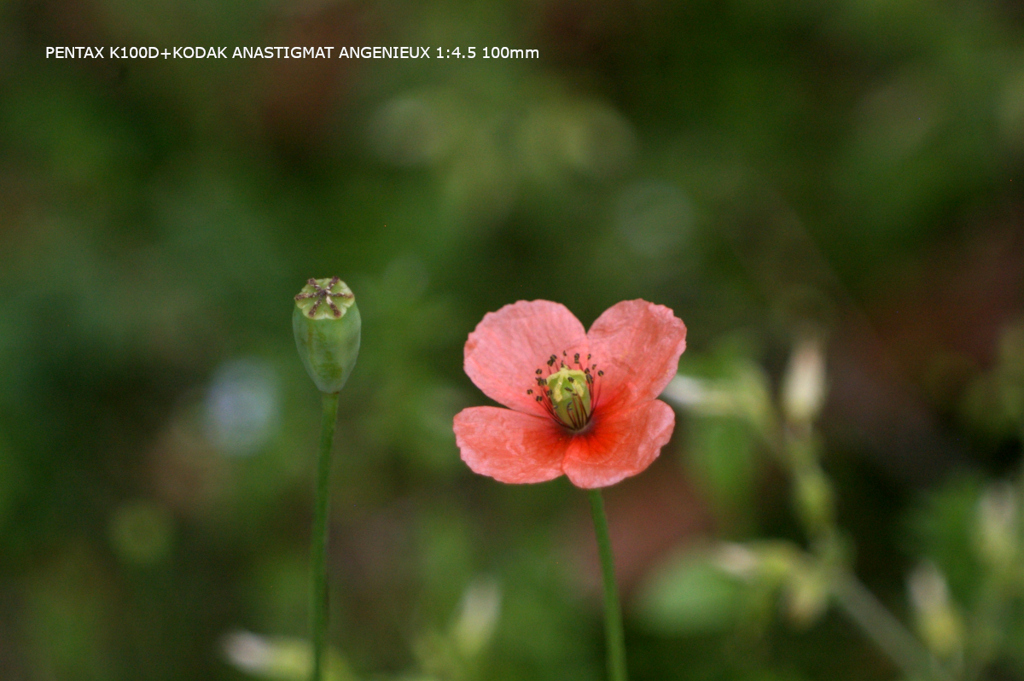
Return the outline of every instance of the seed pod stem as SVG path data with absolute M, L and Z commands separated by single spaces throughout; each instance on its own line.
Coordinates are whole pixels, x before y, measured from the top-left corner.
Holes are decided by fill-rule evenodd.
M 328 626 L 328 592 L 326 559 L 328 538 L 329 489 L 331 452 L 338 411 L 339 393 L 322 393 L 322 420 L 318 464 L 314 522 L 312 536 L 311 559 L 312 582 L 311 597 L 311 624 L 313 644 L 313 668 L 311 680 L 318 681 L 322 679 L 325 645 Z

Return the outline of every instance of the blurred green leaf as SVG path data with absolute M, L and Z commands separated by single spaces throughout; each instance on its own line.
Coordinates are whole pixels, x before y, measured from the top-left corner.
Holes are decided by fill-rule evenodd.
M 955 598 L 963 602 L 972 602 L 980 582 L 981 568 L 977 551 L 977 510 L 984 483 L 975 476 L 961 476 L 950 480 L 925 495 L 911 511 L 908 518 L 908 526 L 913 534 L 915 554 L 932 558 L 941 569 Z
M 755 437 L 749 425 L 734 417 L 720 416 L 691 419 L 687 427 L 688 442 L 686 451 L 688 467 L 719 509 L 728 513 L 748 506 L 753 492 L 757 467 L 755 452 Z
M 665 634 L 691 634 L 723 631 L 735 625 L 741 608 L 744 585 L 711 562 L 707 556 L 692 552 L 682 552 L 664 563 L 643 586 L 637 600 L 638 611 L 645 625 Z

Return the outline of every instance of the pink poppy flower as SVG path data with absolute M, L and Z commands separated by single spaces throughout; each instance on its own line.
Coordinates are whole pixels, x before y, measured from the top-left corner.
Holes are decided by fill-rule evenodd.
M 464 351 L 465 373 L 487 396 L 509 408 L 475 407 L 464 409 L 454 418 L 454 430 L 462 458 L 473 471 L 507 483 L 530 483 L 550 480 L 564 474 L 578 487 L 599 489 L 646 470 L 669 440 L 674 427 L 674 411 L 656 398 L 676 373 L 679 358 L 685 348 L 686 327 L 670 309 L 641 300 L 623 301 L 605 311 L 588 331 L 564 305 L 542 300 L 511 304 L 485 316 L 468 339 Z

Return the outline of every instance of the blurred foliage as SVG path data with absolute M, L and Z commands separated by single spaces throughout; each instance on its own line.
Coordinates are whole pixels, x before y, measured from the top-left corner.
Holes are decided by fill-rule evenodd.
M 363 351 L 341 399 L 331 536 L 332 638 L 343 678 L 552 680 L 599 679 L 603 669 L 600 608 L 582 496 L 564 482 L 511 488 L 474 476 L 460 463 L 450 424 L 455 412 L 484 400 L 462 372 L 462 343 L 484 313 L 521 298 L 560 300 L 587 323 L 618 300 L 640 297 L 671 306 L 690 328 L 682 370 L 724 401 L 680 423 L 660 462 L 609 493 L 609 511 L 627 595 L 627 646 L 633 679 L 893 679 L 898 669 L 798 581 L 763 589 L 759 609 L 734 611 L 733 584 L 691 556 L 719 539 L 822 557 L 804 522 L 824 503 L 846 531 L 828 565 L 851 565 L 903 621 L 925 612 L 902 595 L 908 574 L 964 621 L 963 674 L 1022 679 L 1020 585 L 979 553 L 978 505 L 997 479 L 1014 480 L 1021 455 L 1024 288 L 1020 185 L 1024 154 L 1024 13 L 1011 2 L 741 1 L 688 3 L 554 0 L 494 3 L 269 2 L 131 3 L 120 0 L 9 0 L 0 11 L 0 678 L 19 680 L 242 679 L 225 650 L 225 636 L 243 631 L 251 654 L 285 649 L 300 669 L 306 622 L 306 561 L 319 401 L 296 357 L 289 326 L 292 298 L 307 278 L 339 275 L 355 290 L 363 317 Z M 104 60 L 46 58 L 46 46 L 429 45 L 430 60 Z M 789 352 L 810 328 L 826 342 L 830 395 L 803 463 L 788 459 L 763 436 Z M 789 475 L 797 469 L 816 476 L 802 508 L 789 510 Z M 539 49 L 540 59 L 481 59 L 484 46 Z M 771 618 L 779 599 L 804 619 L 798 629 Z M 473 45 L 477 59 L 438 60 L 435 51 Z M 478 589 L 492 589 L 491 605 L 466 606 Z

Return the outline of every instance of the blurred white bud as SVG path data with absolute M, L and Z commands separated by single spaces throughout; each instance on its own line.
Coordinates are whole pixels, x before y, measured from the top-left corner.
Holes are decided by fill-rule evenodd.
M 826 380 L 824 356 L 820 341 L 816 337 L 808 336 L 799 341 L 792 354 L 782 385 L 782 402 L 786 418 L 792 423 L 809 423 L 817 417 L 823 405 L 826 392 Z
M 238 631 L 225 636 L 223 640 L 223 648 L 228 661 L 237 668 L 247 673 L 263 678 L 280 679 L 299 678 L 310 673 L 312 656 L 310 645 L 306 641 L 299 639 L 271 638 L 245 631 Z
M 692 408 L 701 406 L 708 402 L 710 395 L 706 382 L 689 376 L 677 375 L 671 380 L 662 393 L 662 397 L 681 408 Z
M 828 583 L 822 570 L 813 568 L 806 564 L 800 563 L 792 572 L 784 592 L 785 612 L 791 623 L 798 627 L 808 627 L 819 619 L 824 613 L 828 605 L 829 593 Z
M 713 561 L 721 570 L 735 577 L 743 579 L 751 579 L 756 575 L 760 563 L 759 557 L 753 550 L 742 544 L 731 542 L 724 542 L 718 546 L 714 554 Z
M 471 657 L 479 653 L 490 640 L 493 634 L 500 616 L 501 604 L 501 590 L 496 580 L 492 578 L 480 578 L 471 583 L 463 595 L 453 629 L 453 638 L 460 652 L 467 657 Z
M 796 486 L 796 502 L 798 511 L 805 525 L 816 532 L 824 532 L 834 524 L 834 511 L 835 505 L 834 494 L 831 483 L 822 470 L 817 464 L 800 467 L 796 472 L 796 477 L 794 482 Z
M 979 500 L 976 513 L 978 548 L 981 558 L 991 565 L 998 568 L 1006 568 L 1014 563 L 1017 550 L 1018 507 L 1016 491 L 1013 485 L 1005 481 L 991 486 L 986 489 Z
M 910 575 L 909 586 L 911 600 L 915 613 L 918 631 L 928 648 L 939 657 L 946 659 L 959 657 L 962 653 L 964 638 L 964 630 L 962 620 L 950 601 L 947 583 L 943 575 L 934 563 L 927 561 L 917 567 Z
M 224 636 L 222 640 L 223 651 L 228 662 L 239 670 L 258 678 L 280 681 L 307 681 L 312 669 L 312 646 L 306 639 L 287 637 L 269 637 L 245 631 L 236 631 Z M 334 650 L 328 650 L 325 681 L 354 681 L 354 677 L 348 666 Z
M 733 376 L 726 379 L 709 380 L 680 375 L 675 376 L 660 396 L 680 409 L 686 409 L 705 416 L 735 416 L 747 420 L 760 432 L 766 432 L 770 427 L 771 413 L 765 374 L 753 364 L 741 363 L 734 367 Z
M 771 593 L 781 594 L 783 612 L 794 626 L 805 627 L 818 620 L 827 608 L 829 596 L 829 585 L 825 574 L 816 561 L 791 543 L 783 541 L 766 541 L 748 544 L 722 543 L 716 549 L 713 555 L 713 562 L 721 570 Z
M 915 610 L 919 612 L 932 612 L 948 606 L 948 589 L 945 579 L 935 564 L 930 561 L 926 561 L 917 566 L 910 576 L 909 581 L 910 596 Z
M 713 554 L 713 562 L 718 568 L 735 577 L 749 581 L 757 581 L 770 586 L 775 587 L 789 580 L 795 571 L 801 568 L 807 557 L 797 546 L 789 542 L 780 540 L 771 540 L 743 544 L 728 542 L 720 543 Z

